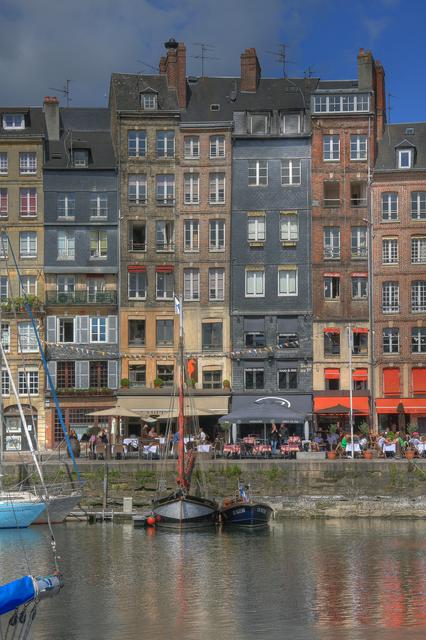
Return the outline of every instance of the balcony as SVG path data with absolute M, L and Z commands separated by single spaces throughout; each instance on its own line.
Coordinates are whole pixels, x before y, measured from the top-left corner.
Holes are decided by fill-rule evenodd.
M 9 314 L 22 313 L 27 314 L 26 305 L 28 303 L 33 313 L 37 314 L 43 312 L 44 310 L 42 301 L 34 295 L 28 295 L 25 300 L 25 297 L 1 299 L 0 303 L 2 313 L 6 315 Z
M 46 292 L 46 305 L 75 305 L 98 304 L 102 304 L 113 305 L 117 304 L 117 291 L 89 292 L 84 290 L 84 291 L 65 292 L 49 291 Z

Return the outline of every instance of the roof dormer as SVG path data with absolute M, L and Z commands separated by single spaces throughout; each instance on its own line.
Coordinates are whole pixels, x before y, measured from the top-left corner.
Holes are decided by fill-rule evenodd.
M 158 92 L 150 87 L 148 87 L 140 92 L 140 102 L 141 108 L 145 110 L 149 110 L 153 111 L 158 109 Z
M 414 144 L 408 140 L 404 138 L 399 144 L 395 146 L 396 154 L 396 165 L 398 169 L 408 169 L 413 168 L 415 162 L 415 158 L 416 148 Z

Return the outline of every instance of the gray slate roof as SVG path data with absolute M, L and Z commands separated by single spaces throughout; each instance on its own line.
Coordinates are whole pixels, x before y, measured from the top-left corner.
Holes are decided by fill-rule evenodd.
M 0 138 L 24 138 L 35 135 L 39 136 L 44 135 L 45 131 L 44 121 L 44 117 L 42 108 L 32 107 L 25 106 L 27 107 L 0 107 Z M 15 130 L 3 129 L 3 114 L 13 114 L 11 113 L 24 114 L 25 120 L 25 129 L 21 130 Z
M 378 145 L 378 154 L 375 166 L 375 171 L 387 171 L 391 170 L 404 171 L 412 171 L 422 169 L 426 169 L 426 122 L 391 124 L 386 126 L 382 139 Z M 397 169 L 396 147 L 402 148 L 404 144 L 408 147 L 415 145 L 414 165 L 412 169 Z M 414 134 L 407 134 L 406 129 L 414 129 Z
M 335 91 L 358 90 L 358 79 L 352 80 L 320 80 L 317 87 L 317 91 Z
M 126 74 L 113 73 L 111 77 L 111 91 L 115 96 L 115 105 L 118 110 L 141 110 L 140 103 L 140 94 L 145 91 L 151 89 L 157 93 L 159 110 L 178 110 L 178 106 L 176 90 L 167 86 L 167 80 L 165 75 L 148 75 Z

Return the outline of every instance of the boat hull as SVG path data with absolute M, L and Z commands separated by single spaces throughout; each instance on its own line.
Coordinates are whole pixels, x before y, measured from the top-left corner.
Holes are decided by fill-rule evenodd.
M 215 524 L 217 518 L 218 506 L 214 501 L 204 498 L 188 495 L 180 495 L 172 494 L 172 495 L 162 498 L 153 502 L 152 510 L 152 514 L 156 519 L 156 526 L 167 528 L 198 528 L 208 526 Z
M 76 495 L 60 496 L 49 496 L 48 501 L 48 505 L 49 519 L 51 524 L 58 524 L 64 522 L 67 517 L 79 503 L 82 497 L 82 494 L 74 494 Z M 46 508 L 37 518 L 34 522 L 34 524 L 47 524 L 48 522 L 47 513 Z
M 248 502 L 250 503 L 237 503 L 223 507 L 220 511 L 220 519 L 223 524 L 230 525 L 248 527 L 262 527 L 268 525 L 274 510 L 268 505 L 263 503 Z
M 8 500 L 0 500 L 0 529 L 21 528 L 25 528 L 31 525 L 36 519 L 45 509 L 45 504 L 42 502 L 35 502 L 19 500 L 18 501 Z

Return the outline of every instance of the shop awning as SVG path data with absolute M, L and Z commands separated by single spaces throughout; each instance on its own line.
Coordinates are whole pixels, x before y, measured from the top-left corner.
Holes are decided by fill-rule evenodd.
M 120 405 L 142 417 L 147 416 L 157 416 L 164 419 L 177 417 L 178 413 L 178 398 L 165 395 L 157 395 L 156 394 L 143 396 L 120 396 Z M 229 396 L 194 396 L 185 398 L 184 409 L 184 414 L 188 416 L 193 415 L 199 416 L 206 415 L 222 415 L 228 412 L 229 408 L 228 406 Z
M 219 423 L 254 424 L 269 424 L 273 422 L 278 424 L 282 422 L 294 424 L 303 423 L 307 415 L 294 410 L 288 406 L 289 402 L 284 398 L 271 396 L 256 399 L 254 398 L 248 398 L 246 403 L 233 409 L 231 413 L 223 416 L 219 419 Z
M 376 409 L 378 414 L 398 414 L 398 406 L 401 402 L 404 408 L 404 413 L 409 414 L 426 414 L 426 398 L 383 398 L 376 400 Z
M 314 412 L 321 414 L 345 414 L 349 413 L 350 407 L 350 400 L 349 396 L 318 396 L 314 398 Z M 358 415 L 368 415 L 370 411 L 369 408 L 369 400 L 368 396 L 353 396 L 352 401 L 352 405 L 354 412 Z
M 340 369 L 336 368 L 328 368 L 324 370 L 324 375 L 325 379 L 329 380 L 334 379 L 340 379 Z

